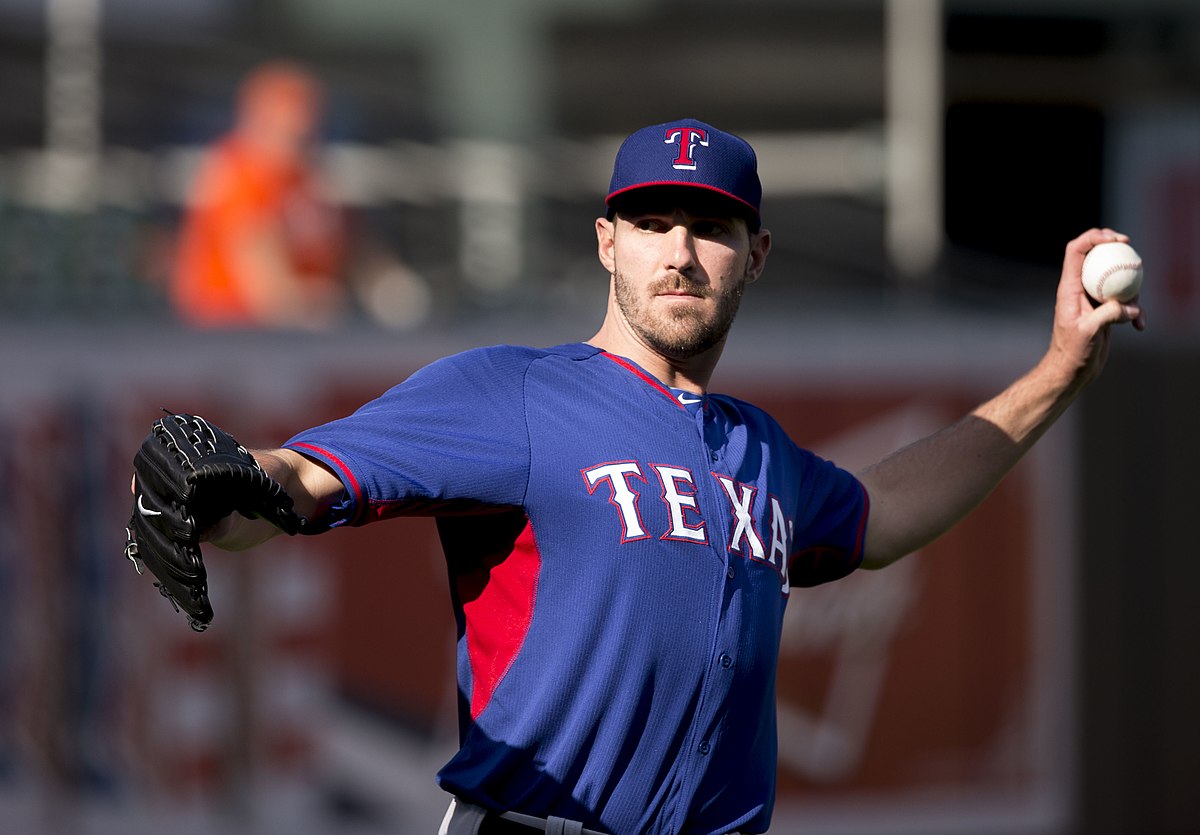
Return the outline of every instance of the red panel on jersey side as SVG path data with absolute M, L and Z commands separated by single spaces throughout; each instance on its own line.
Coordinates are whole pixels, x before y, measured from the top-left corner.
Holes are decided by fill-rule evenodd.
M 488 560 L 479 570 L 458 577 L 458 588 L 465 616 L 467 645 L 472 673 L 471 716 L 476 719 L 487 706 L 496 688 L 513 663 L 527 635 L 532 618 L 541 560 L 531 525 L 527 522 L 514 544 L 510 554 Z

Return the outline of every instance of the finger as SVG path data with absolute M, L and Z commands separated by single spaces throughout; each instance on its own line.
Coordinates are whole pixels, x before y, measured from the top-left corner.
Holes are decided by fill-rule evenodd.
M 1079 258 L 1081 263 L 1084 256 L 1097 245 L 1104 243 L 1116 242 L 1129 243 L 1131 239 L 1128 235 L 1113 229 L 1106 227 L 1102 228 L 1094 228 L 1087 230 L 1067 244 L 1067 258 Z
M 1144 313 L 1139 304 L 1134 301 L 1122 303 L 1113 298 L 1095 307 L 1091 314 L 1101 326 L 1129 322 L 1138 330 L 1144 329 L 1145 324 Z
M 1099 234 L 1099 240 L 1093 240 L 1093 245 L 1097 243 L 1117 241 L 1126 243 L 1130 240 L 1129 236 L 1116 230 L 1105 227 L 1090 231 L 1092 231 Z
M 1140 294 L 1124 303 L 1125 312 L 1129 321 L 1131 321 L 1134 328 L 1139 331 L 1145 330 L 1146 326 L 1145 312 L 1140 303 Z

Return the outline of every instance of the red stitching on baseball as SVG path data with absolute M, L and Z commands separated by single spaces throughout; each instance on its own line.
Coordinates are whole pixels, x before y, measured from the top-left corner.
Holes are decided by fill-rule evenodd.
M 1108 269 L 1102 272 L 1097 283 L 1097 295 L 1102 298 L 1104 297 L 1104 287 L 1107 279 L 1117 272 L 1127 269 L 1134 270 L 1140 269 L 1142 265 L 1140 261 L 1139 262 L 1123 263 L 1110 266 Z

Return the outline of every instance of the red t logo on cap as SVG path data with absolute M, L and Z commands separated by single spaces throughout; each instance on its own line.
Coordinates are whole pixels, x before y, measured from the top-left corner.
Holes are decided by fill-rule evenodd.
M 674 169 L 696 170 L 697 164 L 693 156 L 693 151 L 697 143 L 703 146 L 708 146 L 708 136 L 705 130 L 693 127 L 675 127 L 667 129 L 664 144 L 679 144 L 679 153 L 672 164 Z

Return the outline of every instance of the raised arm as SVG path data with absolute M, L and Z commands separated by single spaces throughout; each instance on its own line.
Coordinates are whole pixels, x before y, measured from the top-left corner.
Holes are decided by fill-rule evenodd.
M 1140 331 L 1145 323 L 1137 302 L 1123 304 L 1114 300 L 1096 307 L 1088 298 L 1081 283 L 1082 262 L 1087 252 L 1100 242 L 1129 239 L 1108 229 L 1092 229 L 1068 243 L 1057 293 L 1053 330 L 1048 350 L 1035 367 L 995 397 L 944 430 L 904 448 L 858 474 L 870 496 L 871 508 L 866 537 L 864 567 L 882 567 L 916 550 L 942 535 L 978 505 L 1100 372 L 1108 356 L 1111 325 L 1130 321 Z
M 267 473 L 281 484 L 294 501 L 296 513 L 308 519 L 317 518 L 336 502 L 343 490 L 342 482 L 324 465 L 288 449 L 252 450 L 252 454 Z M 234 512 L 203 535 L 203 540 L 225 550 L 244 550 L 263 543 L 280 532 L 279 528 L 261 519 L 252 519 Z

